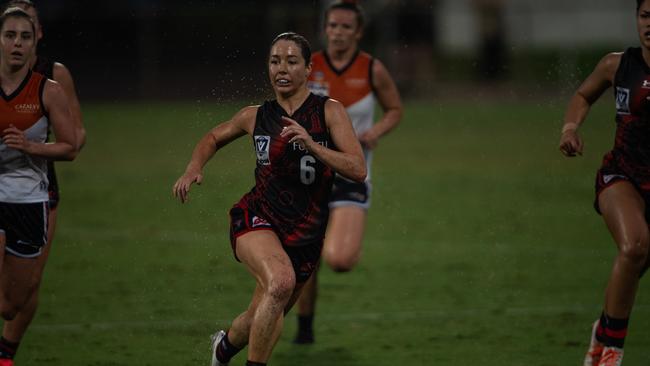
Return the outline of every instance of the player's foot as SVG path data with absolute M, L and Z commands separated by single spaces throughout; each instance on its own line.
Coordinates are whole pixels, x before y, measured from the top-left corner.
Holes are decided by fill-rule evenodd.
M 225 363 L 221 363 L 217 358 L 216 353 L 218 345 L 226 334 L 226 332 L 222 330 L 221 330 L 213 334 L 211 338 L 212 344 L 211 351 L 212 349 L 212 357 L 211 366 L 225 366 L 229 364 Z
M 13 360 L 11 359 L 0 359 L 0 366 L 14 366 Z
M 599 322 L 598 320 L 593 323 L 590 343 L 589 348 L 585 357 L 584 361 L 583 366 L 598 366 L 604 348 L 604 344 L 600 342 L 596 339 L 596 332 Z
M 604 347 L 603 353 L 599 363 L 598 362 L 598 366 L 621 366 L 623 357 L 623 349 L 616 347 Z
M 296 336 L 293 341 L 294 344 L 302 344 L 300 345 L 312 344 L 314 343 L 314 339 L 313 332 L 309 332 L 299 331 L 298 332 Z

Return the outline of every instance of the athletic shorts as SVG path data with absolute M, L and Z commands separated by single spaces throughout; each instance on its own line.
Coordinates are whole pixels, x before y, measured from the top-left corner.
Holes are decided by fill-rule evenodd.
M 370 201 L 371 185 L 369 181 L 366 181 L 362 183 L 355 182 L 342 177 L 340 175 L 336 175 L 331 192 L 329 206 L 331 208 L 351 205 L 360 207 L 367 210 L 370 206 Z
M 598 201 L 599 195 L 607 188 L 619 182 L 624 181 L 630 182 L 637 190 L 645 202 L 645 214 L 646 222 L 650 223 L 650 190 L 641 188 L 641 184 L 621 170 L 612 159 L 605 162 L 601 168 L 597 172 L 595 184 L 595 193 L 594 208 L 600 215 L 601 213 Z M 650 186 L 650 185 L 646 184 L 643 186 Z
M 49 183 L 48 188 L 49 201 L 49 205 L 50 209 L 56 209 L 60 200 L 60 196 L 58 182 L 54 165 L 53 161 L 49 160 L 48 163 L 48 173 L 47 175 Z
M 21 204 L 0 202 L 0 231 L 4 232 L 6 240 L 5 252 L 23 258 L 33 258 L 39 256 L 47 242 L 47 222 L 49 210 L 47 202 Z
M 308 280 L 317 267 L 321 255 L 321 251 L 323 244 L 322 240 L 313 243 L 300 246 L 289 246 L 282 244 L 283 249 L 291 260 L 297 283 L 302 283 Z M 236 260 L 239 261 L 236 254 L 236 239 L 240 236 L 249 232 L 257 230 L 266 230 L 275 231 L 273 225 L 263 218 L 248 208 L 236 205 L 229 211 L 230 219 L 230 235 L 231 247 Z

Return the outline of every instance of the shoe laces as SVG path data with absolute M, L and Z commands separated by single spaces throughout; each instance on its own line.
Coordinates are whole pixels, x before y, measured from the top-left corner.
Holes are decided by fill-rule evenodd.
M 607 347 L 603 352 L 601 359 L 598 365 L 601 366 L 621 366 L 623 357 L 623 350 L 619 349 Z

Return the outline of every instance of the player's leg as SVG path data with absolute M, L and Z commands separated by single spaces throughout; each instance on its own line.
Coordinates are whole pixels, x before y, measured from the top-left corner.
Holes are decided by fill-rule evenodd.
M 47 244 L 43 249 L 41 255 L 35 259 L 38 263 L 33 276 L 33 280 L 36 286 L 23 308 L 18 312 L 13 320 L 4 322 L 2 336 L 6 340 L 12 342 L 19 343 L 24 335 L 35 315 L 38 304 L 39 291 L 44 269 L 47 262 L 52 244 L 56 224 L 57 212 L 56 208 L 52 208 L 49 213 L 48 218 L 47 236 L 48 240 Z
M 605 346 L 600 363 L 601 364 L 611 358 L 622 358 L 622 351 L 628 324 L 638 286 L 640 276 L 647 260 L 650 246 L 650 235 L 645 217 L 645 202 L 634 186 L 629 181 L 619 181 L 602 191 L 598 197 L 598 204 L 605 222 L 617 246 L 618 250 L 606 289 L 604 310 L 597 325 L 595 338 Z
M 317 294 L 318 296 L 318 273 L 320 265 L 314 272 L 307 282 L 303 286 L 301 293 L 297 301 L 297 313 L 298 323 L 297 332 L 293 342 L 297 344 L 310 344 L 314 342 L 313 327 L 313 322 L 315 313 Z
M 329 265 L 335 272 L 346 272 L 351 270 L 358 262 L 361 256 L 362 242 L 365 229 L 367 213 L 366 209 L 355 205 L 347 205 L 332 208 L 329 219 L 327 233 L 325 239 L 323 250 L 323 261 Z
M 266 363 L 279 336 L 282 328 L 284 316 L 284 310 L 296 287 L 296 280 L 291 261 L 274 232 L 270 230 L 259 230 L 249 232 L 237 238 L 236 251 L 237 256 L 246 266 L 257 281 L 256 298 L 251 302 L 257 305 L 248 311 L 250 322 L 248 344 L 248 360 L 253 362 Z M 233 334 L 242 331 L 233 329 Z
M 366 209 L 355 205 L 335 207 L 331 210 L 322 255 L 323 260 L 336 272 L 348 272 L 354 267 L 361 257 L 362 243 L 365 228 L 367 213 Z M 298 344 L 309 344 L 314 342 L 313 325 L 318 289 L 318 277 L 315 272 L 306 284 L 298 301 L 298 330 L 294 342 Z

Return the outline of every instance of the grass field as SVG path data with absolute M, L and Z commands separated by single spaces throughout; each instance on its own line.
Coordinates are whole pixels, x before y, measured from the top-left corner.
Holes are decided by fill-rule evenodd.
M 551 102 L 480 102 L 408 103 L 402 126 L 379 144 L 373 170 L 373 201 L 362 261 L 355 271 L 345 276 L 322 270 L 320 303 L 316 320 L 317 344 L 297 347 L 290 342 L 296 326 L 293 312 L 287 319 L 284 332 L 269 363 L 273 365 L 580 365 L 588 341 L 591 323 L 599 314 L 615 247 L 600 217 L 592 209 L 594 174 L 603 154 L 612 145 L 614 124 L 610 98 L 604 98 L 585 125 L 586 152 L 583 158 L 564 160 L 556 147 L 564 105 Z M 203 103 L 126 105 L 117 104 L 83 105 L 89 142 L 77 162 L 58 164 L 62 190 L 58 232 L 42 289 L 40 310 L 20 349 L 16 365 L 106 366 L 113 365 L 209 365 L 209 334 L 228 325 L 230 320 L 247 306 L 253 283 L 243 266 L 233 260 L 228 241 L 227 209 L 252 186 L 254 159 L 250 141 L 246 137 L 225 148 L 208 165 L 203 186 L 193 189 L 190 204 L 182 205 L 171 198 L 171 185 L 183 170 L 195 142 L 212 126 L 235 111 Z M 647 280 L 641 284 L 626 346 L 626 366 L 650 364 L 650 290 Z M 234 359 L 232 365 L 244 365 L 245 352 Z

